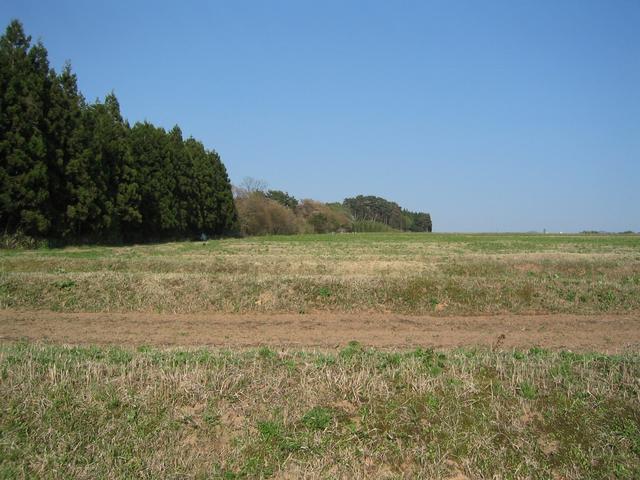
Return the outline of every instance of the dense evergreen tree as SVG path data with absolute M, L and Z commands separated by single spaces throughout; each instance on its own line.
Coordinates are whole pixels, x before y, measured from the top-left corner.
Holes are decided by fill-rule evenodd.
M 95 150 L 94 132 L 97 130 L 95 106 L 86 106 L 82 111 L 79 124 L 73 137 L 74 151 L 69 153 L 69 160 L 64 169 L 66 184 L 65 191 L 61 194 L 66 197 L 66 205 L 63 209 L 64 220 L 63 237 L 72 240 L 87 240 L 99 234 L 102 230 L 104 214 L 100 205 L 100 200 L 103 196 L 104 183 L 102 179 L 100 160 Z
M 190 221 L 189 217 L 192 205 L 194 191 L 193 158 L 187 154 L 184 144 L 181 130 L 176 124 L 168 133 L 168 141 L 166 145 L 166 150 L 169 160 L 171 174 L 175 180 L 174 202 L 175 221 L 174 232 L 185 231 L 189 230 Z
M 174 196 L 176 182 L 174 176 L 170 157 L 167 154 L 168 137 L 162 128 L 158 128 L 147 122 L 135 124 L 131 130 L 130 138 L 133 157 L 137 159 L 141 177 L 145 181 L 141 182 L 140 199 L 140 210 L 142 218 L 142 226 L 141 230 L 146 237 L 156 238 L 169 235 L 176 229 L 177 222 L 175 208 L 176 202 Z
M 399 229 L 403 229 L 403 224 L 402 209 L 397 203 L 389 201 L 381 197 L 357 195 L 357 197 L 344 199 L 343 205 L 349 209 L 355 220 L 371 221 L 383 223 L 393 228 Z
M 282 205 L 289 208 L 294 209 L 298 206 L 299 203 L 297 199 L 286 192 L 278 190 L 270 190 L 266 192 L 266 197 L 276 201 Z
M 121 114 L 119 102 L 112 92 L 101 102 L 87 104 L 77 87 L 77 79 L 67 64 L 59 75 L 49 67 L 46 48 L 40 43 L 33 45 L 18 21 L 12 21 L 0 41 L 0 228 L 6 232 L 23 231 L 30 235 L 74 241 L 112 241 L 157 239 L 222 233 L 235 229 L 237 217 L 227 173 L 218 155 L 193 139 L 184 140 L 181 130 L 176 126 L 169 132 L 145 122 L 130 127 Z
M 202 144 L 193 139 L 188 139 L 185 143 L 187 154 L 190 158 L 193 166 L 192 171 L 194 175 L 192 183 L 193 189 L 191 194 L 190 213 L 189 217 L 191 221 L 189 228 L 193 233 L 202 232 L 229 231 L 233 229 L 236 221 L 236 217 L 233 198 L 229 189 L 224 187 L 230 183 L 225 169 L 217 153 L 206 151 Z
M 47 114 L 45 120 L 45 129 L 48 173 L 48 181 L 49 201 L 47 215 L 51 222 L 50 235 L 61 238 L 70 235 L 70 226 L 67 209 L 73 204 L 74 178 L 72 165 L 82 153 L 81 132 L 83 117 L 84 99 L 78 91 L 76 77 L 72 72 L 68 63 L 58 77 L 54 71 L 50 71 L 50 87 L 47 98 Z M 81 179 L 78 183 L 83 186 L 88 179 Z
M 420 232 L 432 232 L 432 226 L 430 214 L 421 212 L 412 212 L 402 209 L 397 203 L 389 201 L 381 197 L 357 195 L 357 197 L 344 199 L 343 205 L 351 214 L 356 221 L 365 221 L 381 223 L 398 230 L 406 230 Z
M 19 22 L 13 20 L 8 27 L 5 34 L 0 40 L 0 112 L 0 228 L 6 231 L 21 229 L 30 234 L 46 234 L 50 225 L 50 221 L 46 214 L 49 197 L 45 138 L 43 132 L 45 113 L 44 97 L 49 81 L 49 71 L 46 49 L 39 43 L 31 47 L 29 37 L 25 35 Z
M 209 222 L 204 230 L 210 232 L 224 231 L 228 232 L 235 231 L 238 226 L 238 219 L 229 179 L 227 171 L 219 155 L 214 151 L 207 151 L 208 162 L 205 165 L 208 170 L 210 167 L 213 174 L 213 188 L 210 196 L 206 197 L 212 202 L 210 207 L 216 216 L 209 216 Z M 212 185 L 208 183 L 205 185 Z
M 421 212 L 412 212 L 405 210 L 402 211 L 404 222 L 404 229 L 409 231 L 420 232 L 432 232 L 432 225 L 431 218 L 430 214 Z
M 87 141 L 87 147 L 85 152 L 89 161 L 89 173 L 97 188 L 97 195 L 94 199 L 94 211 L 98 214 L 92 221 L 91 229 L 93 234 L 99 234 L 109 240 L 117 240 L 121 233 L 121 220 L 127 209 L 127 198 L 122 199 L 120 193 L 124 192 L 125 197 L 130 189 L 129 180 L 125 172 L 127 166 L 131 166 L 132 162 L 127 142 L 127 127 L 120 114 L 119 104 L 114 94 L 110 94 L 105 99 L 104 103 L 97 103 L 89 107 L 87 119 L 88 123 L 88 130 L 91 134 Z

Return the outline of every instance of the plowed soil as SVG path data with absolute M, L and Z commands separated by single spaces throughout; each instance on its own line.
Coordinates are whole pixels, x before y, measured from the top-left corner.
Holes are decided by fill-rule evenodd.
M 344 346 L 349 341 L 356 340 L 364 345 L 382 348 L 409 348 L 420 347 L 447 348 L 478 346 L 498 348 L 529 348 L 533 346 L 555 349 L 565 349 L 611 353 L 640 348 L 640 314 L 584 316 L 572 315 L 515 315 L 448 317 L 408 316 L 392 314 L 375 314 L 312 313 L 300 315 L 288 314 L 195 314 L 191 315 L 136 313 L 63 313 L 47 311 L 26 311 L 0 310 L 0 341 L 16 341 L 21 339 L 68 344 L 183 346 L 250 347 L 262 345 L 301 348 L 306 347 L 331 348 Z

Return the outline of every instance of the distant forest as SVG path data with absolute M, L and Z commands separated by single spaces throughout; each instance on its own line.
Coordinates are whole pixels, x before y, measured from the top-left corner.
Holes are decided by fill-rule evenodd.
M 67 63 L 59 74 L 49 64 L 47 50 L 41 42 L 32 43 L 19 21 L 13 20 L 0 40 L 0 235 L 20 235 L 69 243 L 88 242 L 109 243 L 143 241 L 237 234 L 247 235 L 401 230 L 429 232 L 433 229 L 429 213 L 407 211 L 394 202 L 378 197 L 360 195 L 340 203 L 323 203 L 308 199 L 299 201 L 285 192 L 266 189 L 261 182 L 251 181 L 241 187 L 232 187 L 220 156 L 193 138 L 184 138 L 178 125 L 167 131 L 148 122 L 139 122 L 131 126 L 121 115 L 119 103 L 114 93 L 107 94 L 103 101 L 87 102 L 77 87 L 77 78 Z
M 234 187 L 234 194 L 239 220 L 239 228 L 242 234 L 249 235 L 340 232 L 375 232 L 398 231 L 432 232 L 431 216 L 427 213 L 413 212 L 401 208 L 397 203 L 386 200 L 380 197 L 360 195 L 354 198 L 347 198 L 341 203 L 324 203 L 311 199 L 298 200 L 287 192 L 276 190 L 268 190 L 264 182 L 248 178 L 241 187 Z

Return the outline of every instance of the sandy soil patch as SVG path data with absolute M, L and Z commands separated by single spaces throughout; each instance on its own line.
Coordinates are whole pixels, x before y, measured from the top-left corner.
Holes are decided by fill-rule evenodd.
M 286 347 L 306 347 L 335 348 L 355 339 L 364 345 L 382 348 L 407 348 L 422 347 L 445 348 L 480 346 L 505 349 L 538 346 L 548 348 L 613 353 L 640 348 L 640 315 L 498 315 L 494 316 L 438 317 L 367 313 L 351 314 L 312 313 L 303 315 L 285 314 L 160 314 L 138 313 L 66 313 L 43 311 L 0 310 L 0 341 L 14 341 L 22 339 L 69 344 L 99 344 L 179 346 L 253 347 L 263 345 Z

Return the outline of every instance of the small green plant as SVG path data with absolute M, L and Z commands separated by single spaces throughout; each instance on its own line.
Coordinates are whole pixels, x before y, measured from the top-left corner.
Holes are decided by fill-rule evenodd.
M 133 353 L 127 350 L 117 347 L 113 347 L 108 352 L 107 357 L 110 363 L 117 364 L 126 364 L 130 362 L 133 358 Z
M 323 286 L 318 289 L 318 295 L 322 298 L 327 298 L 331 296 L 332 294 L 331 290 L 327 287 Z
M 69 279 L 65 279 L 63 280 L 59 280 L 53 283 L 58 288 L 62 290 L 65 290 L 70 289 L 76 286 L 76 282 L 73 280 Z
M 446 355 L 443 353 L 437 353 L 432 349 L 425 349 L 419 348 L 409 354 L 418 359 L 424 368 L 432 375 L 438 375 L 445 369 Z
M 318 354 L 318 355 L 315 359 L 315 364 L 319 367 L 329 366 L 337 364 L 336 363 L 336 359 L 334 355 L 328 354 Z
M 267 441 L 276 440 L 280 438 L 282 434 L 282 428 L 280 423 L 273 421 L 257 421 L 257 428 L 260 435 L 263 439 Z
M 440 402 L 437 396 L 433 394 L 427 394 L 425 397 L 425 402 L 427 406 L 431 409 L 435 409 L 434 410 L 438 408 L 440 404 Z
M 536 398 L 538 393 L 536 387 L 532 384 L 526 381 L 520 383 L 518 389 L 519 393 L 524 399 L 532 400 Z
M 349 342 L 347 346 L 339 352 L 339 357 L 346 359 L 350 359 L 356 356 L 358 356 L 364 352 L 364 350 L 362 346 L 359 342 L 354 340 Z
M 263 441 L 267 444 L 269 449 L 276 454 L 287 454 L 299 450 L 302 446 L 299 440 L 294 436 L 287 433 L 284 427 L 280 422 L 274 421 L 259 421 L 257 424 L 259 434 Z
M 401 364 L 403 356 L 399 353 L 395 352 L 393 353 L 385 353 L 381 355 L 381 358 L 379 363 L 378 368 L 382 369 L 398 367 Z
M 526 356 L 523 352 L 519 351 L 514 351 L 513 354 L 513 358 L 517 360 L 523 360 L 527 357 Z
M 205 423 L 210 426 L 214 426 L 219 424 L 220 422 L 220 415 L 218 412 L 211 408 L 207 408 L 204 412 L 202 417 Z
M 613 305 L 616 300 L 616 296 L 614 292 L 610 290 L 605 290 L 607 291 L 599 292 L 597 295 L 598 300 L 602 308 L 607 308 Z
M 545 349 L 538 347 L 533 347 L 529 349 L 529 356 L 532 357 L 541 357 L 541 358 L 547 355 L 548 355 L 549 352 Z
M 332 413 L 329 409 L 321 407 L 314 407 L 306 413 L 302 418 L 302 423 L 307 427 L 311 429 L 320 430 L 324 430 L 330 424 L 333 417 Z
M 258 354 L 260 358 L 265 359 L 273 359 L 277 356 L 276 352 L 265 346 L 263 346 L 258 350 Z

